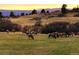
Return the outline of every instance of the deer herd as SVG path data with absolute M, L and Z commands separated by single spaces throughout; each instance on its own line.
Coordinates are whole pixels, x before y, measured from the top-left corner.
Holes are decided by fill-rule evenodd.
M 71 36 L 72 37 L 78 35 L 79 35 L 79 32 L 54 32 L 46 34 L 48 35 L 48 39 L 53 38 L 55 39 L 60 38 L 67 38 Z M 34 39 L 34 34 L 37 35 L 39 34 L 37 32 L 28 30 L 29 31 L 23 32 L 22 33 L 26 34 L 26 35 L 29 39 L 33 39 L 34 41 L 35 37 Z M 8 29 L 6 32 L 9 34 L 9 33 Z M 13 32 L 15 32 L 14 30 Z
M 48 35 L 48 39 L 53 38 L 55 39 L 60 38 L 67 38 L 71 36 L 72 37 L 75 35 L 79 35 L 79 32 L 54 32 L 46 34 Z M 39 33 L 29 32 L 24 33 L 27 35 L 29 39 L 33 39 L 34 41 L 34 35 L 32 34 L 36 34 L 37 35 Z

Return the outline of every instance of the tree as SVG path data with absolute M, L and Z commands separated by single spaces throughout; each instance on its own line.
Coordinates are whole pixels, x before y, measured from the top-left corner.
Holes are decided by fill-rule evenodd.
M 46 25 L 42 28 L 42 33 L 46 33 L 59 32 L 63 32 L 71 30 L 67 28 L 67 24 L 68 25 L 70 24 L 67 22 L 52 22 L 54 23 L 50 23 Z
M 3 16 L 1 11 L 0 14 L 0 18 L 4 17 Z
M 68 6 L 65 4 L 63 4 L 61 9 L 61 13 L 64 14 L 66 14 L 67 10 L 66 7 Z
M 13 11 L 10 12 L 10 17 L 15 17 L 15 15 Z
M 73 8 L 72 11 L 73 12 L 79 12 L 79 6 L 77 4 L 77 8 Z
M 34 9 L 31 13 L 32 14 L 37 14 L 37 10 Z
M 49 11 L 46 12 L 49 13 Z
M 46 13 L 44 8 L 43 10 L 42 8 L 41 13 Z
M 25 14 L 28 15 L 28 13 Z
M 26 14 L 22 13 L 21 12 L 21 16 L 24 16 Z

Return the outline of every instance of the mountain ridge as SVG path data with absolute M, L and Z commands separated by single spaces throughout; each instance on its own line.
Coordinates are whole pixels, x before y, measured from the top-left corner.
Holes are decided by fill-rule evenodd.
M 0 10 L 1 13 L 2 11 L 3 16 L 9 16 L 10 12 L 13 11 L 15 15 L 20 15 L 22 13 L 26 14 L 27 13 L 28 14 L 32 12 L 32 10 Z M 50 12 L 53 12 L 59 10 L 60 12 L 61 8 L 50 8 L 52 9 L 49 8 L 44 10 L 48 11 L 47 10 Z M 40 13 L 40 11 L 43 9 L 38 9 L 37 12 Z

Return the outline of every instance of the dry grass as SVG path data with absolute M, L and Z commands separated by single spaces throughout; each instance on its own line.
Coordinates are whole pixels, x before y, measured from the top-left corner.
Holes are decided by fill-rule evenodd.
M 72 23 L 79 22 L 79 17 L 74 17 L 70 16 L 66 17 L 57 17 L 47 18 L 49 15 L 44 16 L 46 15 L 40 15 L 36 14 L 38 15 L 32 15 L 24 16 L 17 18 L 12 19 L 14 18 L 10 18 L 10 20 L 14 23 L 15 23 L 19 24 L 23 26 L 26 25 L 30 26 L 35 24 L 35 20 L 29 20 L 32 19 L 35 17 L 42 17 L 42 25 L 48 24 L 54 22 L 67 22 Z M 72 14 L 67 14 L 70 15 Z

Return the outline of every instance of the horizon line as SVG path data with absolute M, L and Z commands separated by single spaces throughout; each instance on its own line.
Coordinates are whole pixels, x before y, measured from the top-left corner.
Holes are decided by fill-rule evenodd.
M 3 10 L 30 10 L 37 9 L 35 10 L 43 9 L 47 9 L 60 8 L 62 7 L 62 4 L 0 4 L 0 9 Z M 71 9 L 72 8 L 77 7 L 77 5 L 75 4 L 67 4 L 67 8 Z

